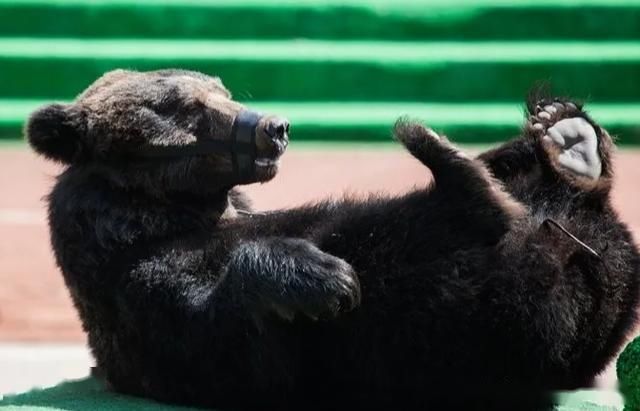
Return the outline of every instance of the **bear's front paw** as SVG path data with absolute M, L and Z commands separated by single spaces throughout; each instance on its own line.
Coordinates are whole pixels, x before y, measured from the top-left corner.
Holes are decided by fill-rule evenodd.
M 275 313 L 284 318 L 290 320 L 300 314 L 315 319 L 334 316 L 341 312 L 352 310 L 360 303 L 360 285 L 356 274 L 351 266 L 345 261 L 322 251 L 307 240 L 291 238 L 272 238 L 260 241 L 245 243 L 236 250 L 230 264 L 228 281 L 233 285 L 234 295 L 242 300 L 253 316 L 260 318 L 269 313 Z
M 317 249 L 313 250 L 311 245 L 306 251 L 305 262 L 289 282 L 288 292 L 271 300 L 277 313 L 285 319 L 292 319 L 298 312 L 314 320 L 321 318 L 333 317 L 342 312 L 350 311 L 359 305 L 361 297 L 360 286 L 357 276 L 351 265 L 341 259 L 323 252 Z

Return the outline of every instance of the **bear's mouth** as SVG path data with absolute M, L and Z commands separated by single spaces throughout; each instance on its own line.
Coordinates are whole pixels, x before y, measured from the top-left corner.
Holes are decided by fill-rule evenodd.
M 265 182 L 270 180 L 275 177 L 278 172 L 280 164 L 280 158 L 269 158 L 261 157 L 254 161 L 256 177 L 259 182 Z
M 283 118 L 271 116 L 267 116 L 260 120 L 261 122 L 255 131 L 256 157 L 253 162 L 257 179 L 258 181 L 263 182 L 270 180 L 277 174 L 280 164 L 280 159 L 286 150 L 289 142 L 288 134 L 289 130 L 288 122 Z
M 279 158 L 275 159 L 264 158 L 260 158 L 255 160 L 255 165 L 259 167 L 270 167 L 279 166 L 280 161 Z

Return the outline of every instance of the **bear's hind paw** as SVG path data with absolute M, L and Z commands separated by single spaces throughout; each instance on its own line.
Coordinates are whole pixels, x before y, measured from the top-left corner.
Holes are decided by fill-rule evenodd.
M 536 105 L 535 110 L 529 120 L 528 127 L 548 155 L 552 165 L 556 167 L 561 174 L 567 172 L 574 178 L 589 181 L 597 181 L 603 173 L 603 164 L 599 141 L 604 137 L 601 129 L 583 112 L 580 106 L 571 102 L 557 99 L 552 102 L 543 100 Z

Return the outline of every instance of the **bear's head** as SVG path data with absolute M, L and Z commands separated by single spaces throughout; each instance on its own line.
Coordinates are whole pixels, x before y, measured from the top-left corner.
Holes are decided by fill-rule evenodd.
M 142 187 L 148 190 L 162 192 L 167 190 L 199 192 L 216 191 L 242 184 L 267 181 L 274 177 L 278 169 L 278 161 L 288 143 L 288 122 L 280 117 L 264 115 L 248 110 L 240 103 L 233 101 L 230 94 L 218 78 L 187 70 L 163 70 L 148 72 L 117 70 L 105 74 L 69 104 L 51 104 L 43 107 L 33 113 L 26 124 L 25 135 L 35 151 L 70 168 L 79 168 L 103 174 L 112 182 L 127 187 Z

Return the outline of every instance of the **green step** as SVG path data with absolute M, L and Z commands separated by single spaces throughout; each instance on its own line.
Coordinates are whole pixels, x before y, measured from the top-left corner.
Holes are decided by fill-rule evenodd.
M 106 71 L 116 68 L 130 68 L 144 70 L 171 67 L 186 68 L 220 76 L 229 89 L 241 100 L 336 101 L 441 101 L 450 102 L 519 101 L 535 83 L 545 81 L 555 85 L 554 92 L 599 102 L 636 102 L 640 93 L 640 42 L 421 42 L 341 41 L 218 41 L 31 39 L 0 39 L 0 98 L 72 98 Z
M 352 142 L 379 142 L 390 141 L 390 130 L 398 117 L 405 116 L 423 121 L 435 129 L 446 134 L 454 141 L 464 143 L 486 143 L 503 141 L 517 134 L 523 120 L 523 106 L 518 103 L 456 104 L 432 103 L 372 103 L 362 102 L 340 103 L 326 103 L 312 102 L 302 103 L 280 102 L 253 102 L 250 107 L 266 112 L 287 116 L 292 124 L 292 141 Z M 590 113 L 612 133 L 618 135 L 620 144 L 640 144 L 640 104 L 592 104 L 588 106 Z M 0 139 L 20 139 L 22 125 L 30 112 L 46 102 L 34 100 L 0 100 Z
M 197 38 L 239 39 L 244 38 L 276 39 L 293 38 L 334 39 L 447 40 L 554 39 L 638 39 L 640 35 L 640 0 L 484 0 L 480 1 L 416 0 L 221 0 L 97 0 L 0 0 L 0 36 L 82 37 Z

